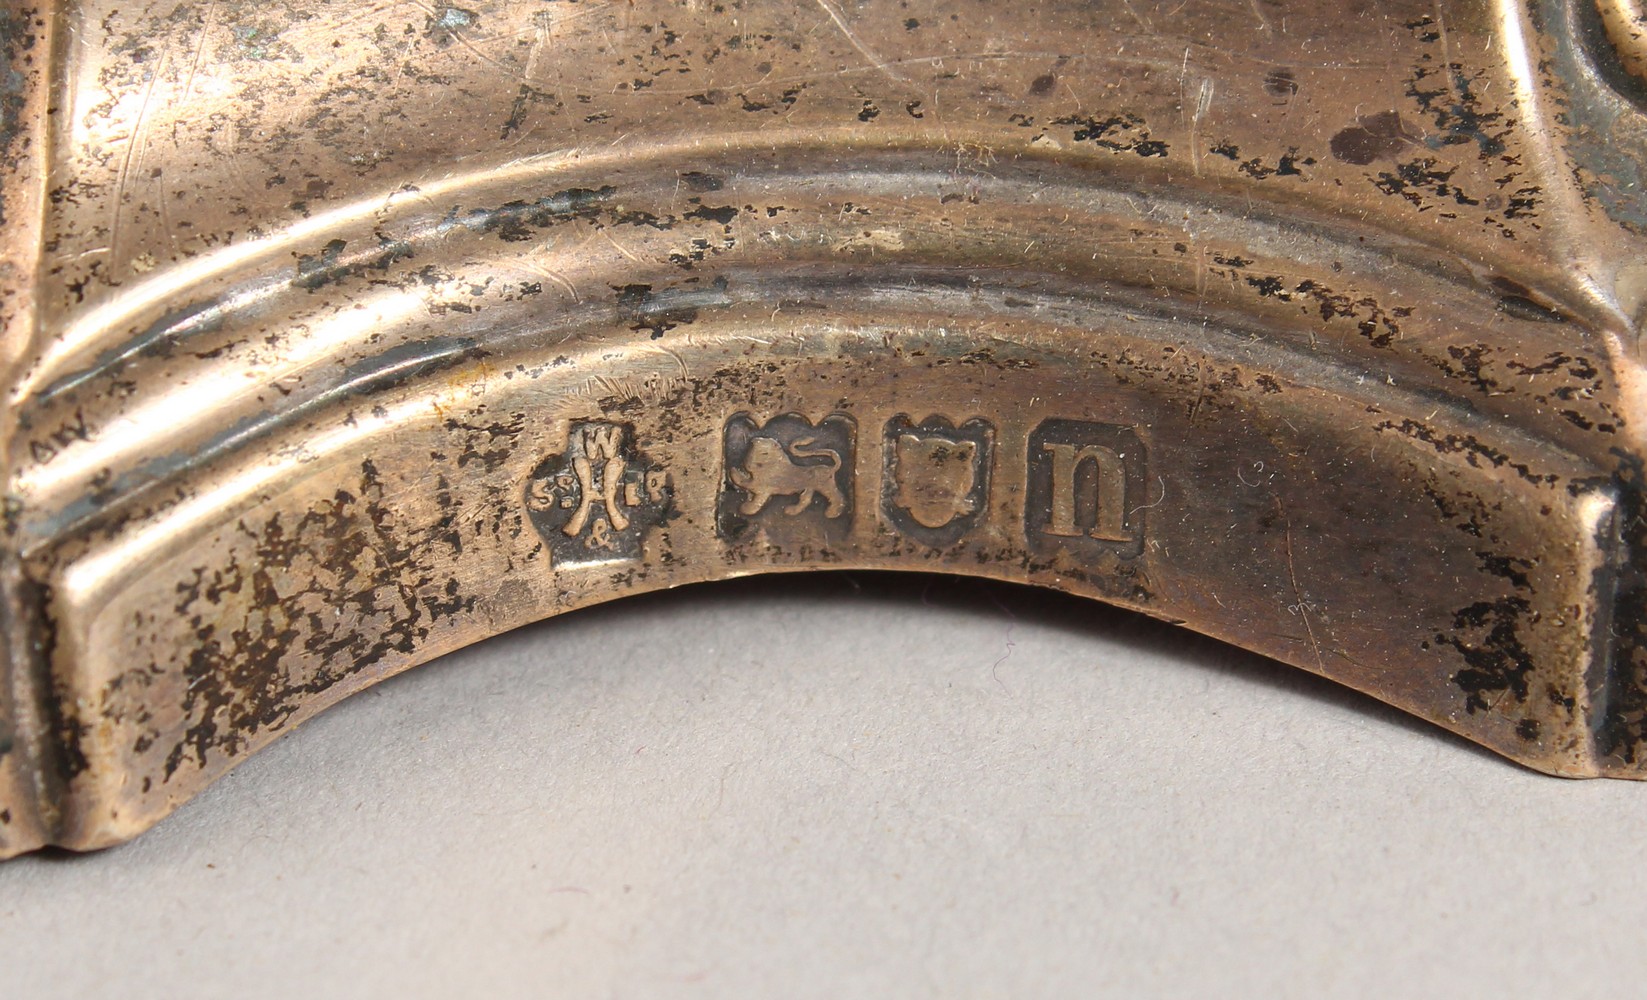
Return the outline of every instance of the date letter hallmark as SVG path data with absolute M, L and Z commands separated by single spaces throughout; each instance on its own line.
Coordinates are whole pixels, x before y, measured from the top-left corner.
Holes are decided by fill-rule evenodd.
M 905 415 L 899 415 L 886 425 L 884 436 L 885 468 L 882 496 L 882 513 L 898 532 L 932 548 L 942 548 L 955 544 L 985 516 L 990 484 L 995 427 L 979 417 L 955 426 L 943 417 L 931 416 L 916 425 Z
M 673 486 L 668 471 L 651 463 L 634 449 L 632 429 L 626 425 L 601 422 L 573 423 L 566 452 L 541 462 L 527 485 L 526 503 L 532 522 L 549 547 L 557 566 L 639 559 L 644 530 L 668 519 L 672 514 Z
M 1063 550 L 1079 558 L 1111 553 L 1125 557 L 1139 556 L 1143 549 L 1143 517 L 1145 509 L 1145 449 L 1133 429 L 1117 425 L 1053 419 L 1043 422 L 1030 436 L 1028 448 L 1028 477 L 1025 514 L 1026 530 L 1031 548 L 1044 552 Z
M 814 424 L 796 413 L 782 414 L 761 425 L 747 413 L 733 415 L 726 424 L 723 443 L 724 476 L 717 506 L 717 530 L 723 539 L 738 541 L 761 528 L 774 543 L 789 544 L 844 538 L 853 512 L 855 425 L 850 417 L 836 412 Z

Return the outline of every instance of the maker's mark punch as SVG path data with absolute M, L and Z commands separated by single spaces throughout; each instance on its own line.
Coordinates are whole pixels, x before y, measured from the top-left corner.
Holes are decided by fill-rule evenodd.
M 572 426 L 565 455 L 550 457 L 533 471 L 526 500 L 534 522 L 561 565 L 638 558 L 645 529 L 662 522 L 670 512 L 673 489 L 668 470 L 651 463 L 635 449 L 629 425 L 602 422 L 581 422 Z

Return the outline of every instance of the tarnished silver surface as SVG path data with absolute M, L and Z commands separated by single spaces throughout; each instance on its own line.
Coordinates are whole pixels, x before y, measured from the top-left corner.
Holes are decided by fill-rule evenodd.
M 6 13 L 0 307 L 5 312 L 6 680 L 0 699 L 0 855 L 50 843 L 92 848 L 136 833 L 279 733 L 381 677 L 503 629 L 622 594 L 762 571 L 828 567 L 919 568 L 1038 583 L 1141 610 L 1338 679 L 1553 774 L 1640 777 L 1647 719 L 1640 331 L 1647 290 L 1641 12 L 1624 2 L 1275 3 L 601 2 L 538 4 L 310 3 L 12 6 Z

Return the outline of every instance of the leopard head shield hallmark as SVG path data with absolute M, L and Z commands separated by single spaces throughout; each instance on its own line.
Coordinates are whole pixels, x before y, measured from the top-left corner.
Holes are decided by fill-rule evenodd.
M 673 516 L 673 486 L 669 472 L 636 450 L 633 428 L 628 425 L 604 422 L 576 422 L 570 428 L 565 453 L 549 457 L 536 468 L 527 485 L 526 503 L 532 522 L 549 547 L 556 565 L 574 565 L 640 558 L 644 532 Z
M 955 426 L 945 417 L 931 416 L 917 425 L 907 415 L 899 415 L 886 425 L 884 441 L 885 467 L 882 497 L 883 514 L 901 534 L 934 548 L 952 545 L 973 528 L 985 512 L 989 490 L 995 427 L 979 417 Z
M 853 515 L 855 424 L 850 416 L 836 412 L 814 423 L 795 413 L 779 414 L 762 425 L 746 412 L 733 415 L 725 426 L 723 448 L 725 474 L 717 506 L 717 529 L 723 538 L 737 542 L 761 528 L 772 541 L 782 544 L 845 537 Z

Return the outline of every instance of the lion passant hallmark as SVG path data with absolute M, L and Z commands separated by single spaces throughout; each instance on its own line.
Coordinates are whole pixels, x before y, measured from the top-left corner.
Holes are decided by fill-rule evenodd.
M 822 540 L 845 538 L 854 517 L 856 423 L 847 413 L 833 413 L 813 423 L 800 414 L 783 413 L 761 423 L 748 413 L 737 413 L 726 421 L 723 439 L 724 478 L 717 506 L 717 528 L 722 537 L 736 542 L 758 529 L 779 540 L 812 537 Z

